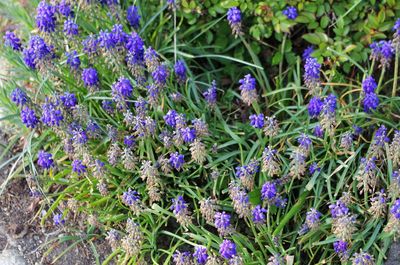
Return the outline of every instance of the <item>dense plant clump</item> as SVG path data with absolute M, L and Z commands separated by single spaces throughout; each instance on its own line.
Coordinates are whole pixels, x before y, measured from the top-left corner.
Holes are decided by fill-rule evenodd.
M 85 234 L 85 240 L 104 238 L 112 249 L 105 262 L 114 259 L 122 264 L 315 264 L 319 263 L 382 264 L 392 239 L 400 237 L 400 148 L 398 78 L 400 19 L 390 25 L 392 33 L 385 41 L 378 38 L 362 51 L 370 58 L 361 64 L 339 50 L 334 52 L 343 58 L 333 63 L 309 46 L 297 53 L 286 51 L 295 58 L 291 67 L 267 70 L 249 45 L 245 25 L 246 15 L 237 4 L 232 4 L 214 25 L 229 27 L 229 34 L 223 37 L 247 49 L 252 61 L 246 61 L 223 54 L 206 54 L 206 47 L 185 48 L 185 32 L 180 31 L 176 16 L 187 9 L 187 1 L 162 1 L 155 13 L 141 4 L 128 5 L 119 1 L 43 1 L 38 2 L 34 14 L 24 14 L 21 6 L 9 6 L 18 10 L 13 18 L 22 29 L 4 32 L 2 56 L 8 60 L 10 73 L 3 88 L 2 107 L 3 117 L 21 131 L 24 147 L 20 155 L 21 165 L 12 173 L 27 176 L 33 195 L 43 199 L 41 221 L 61 228 L 68 234 Z M 301 21 L 305 11 L 297 5 L 275 5 L 289 25 Z M 227 60 L 237 69 L 228 74 L 223 65 Z M 340 69 L 351 64 L 351 76 L 343 76 Z M 342 25 L 344 13 L 333 22 Z M 197 38 L 206 38 L 206 32 L 199 32 Z M 290 41 L 287 34 L 281 44 Z

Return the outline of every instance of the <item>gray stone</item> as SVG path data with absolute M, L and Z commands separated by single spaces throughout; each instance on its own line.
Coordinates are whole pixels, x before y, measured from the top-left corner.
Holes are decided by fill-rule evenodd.
M 27 264 L 23 257 L 21 256 L 20 255 L 18 251 L 14 249 L 4 249 L 0 255 L 0 264 L 3 265 L 25 265 Z
M 385 265 L 399 265 L 400 263 L 400 242 L 393 242 L 387 255 L 387 259 L 385 263 Z

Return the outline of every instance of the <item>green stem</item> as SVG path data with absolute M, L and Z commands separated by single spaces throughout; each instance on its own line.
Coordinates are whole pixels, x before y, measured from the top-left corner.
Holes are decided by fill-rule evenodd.
M 392 97 L 394 97 L 396 96 L 397 84 L 398 72 L 399 65 L 399 61 L 398 57 L 399 57 L 398 51 L 399 53 L 398 45 L 396 45 L 395 61 L 394 78 L 392 92 Z
M 308 196 L 309 192 L 310 191 L 303 191 L 297 202 L 291 209 L 284 217 L 280 223 L 279 223 L 278 227 L 274 230 L 273 235 L 276 236 L 279 234 L 284 227 L 296 213 L 300 211 L 301 207 L 302 208 L 306 198 Z
M 285 33 L 283 37 L 282 43 L 281 46 L 281 50 L 282 58 L 279 64 L 279 83 L 281 86 L 282 82 L 282 73 L 284 57 L 285 43 L 286 43 L 287 33 Z
M 380 94 L 379 93 L 382 87 L 380 86 L 382 86 L 383 78 L 385 73 L 385 69 L 387 68 L 383 67 L 381 73 L 380 77 L 376 91 L 376 94 Z

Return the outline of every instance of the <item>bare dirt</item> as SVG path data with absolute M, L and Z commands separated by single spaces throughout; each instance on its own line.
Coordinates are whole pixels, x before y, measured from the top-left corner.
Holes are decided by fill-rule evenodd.
M 40 218 L 39 207 L 42 202 L 41 198 L 36 196 L 32 196 L 31 191 L 25 177 L 10 180 L 6 189 L 0 197 L 0 265 L 48 265 L 52 264 L 75 265 L 87 265 L 96 264 L 95 258 L 91 247 L 86 243 L 80 243 L 71 249 L 67 248 L 74 242 L 70 241 L 61 243 L 56 239 L 63 235 L 69 235 L 76 232 L 68 232 L 68 227 L 54 227 L 49 220 L 44 226 L 40 226 Z M 102 239 L 98 239 L 93 241 L 101 263 L 111 251 L 107 243 Z M 0 185 L 6 180 L 10 167 L 0 169 Z M 3 131 L 0 131 L 0 154 L 3 152 L 7 137 Z M 6 156 L 0 164 L 7 160 Z M 74 224 L 69 224 L 70 227 L 74 227 Z M 65 255 L 60 256 L 65 251 Z

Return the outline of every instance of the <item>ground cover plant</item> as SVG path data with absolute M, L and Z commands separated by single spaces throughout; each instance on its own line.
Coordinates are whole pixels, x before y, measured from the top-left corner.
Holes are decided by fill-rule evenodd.
M 369 60 L 359 62 L 333 45 L 328 50 L 341 59 L 333 61 L 305 46 L 301 54 L 293 54 L 293 64 L 267 68 L 249 43 L 240 6 L 233 6 L 215 22 L 231 29 L 226 39 L 246 50 L 249 60 L 232 57 L 214 47 L 186 45 L 176 14 L 182 11 L 184 2 L 162 1 L 148 9 L 145 1 L 43 1 L 30 3 L 0 2 L 13 24 L 4 34 L 1 55 L 8 63 L 6 82 L 1 91 L 2 121 L 18 128 L 18 133 L 10 139 L 9 149 L 22 141 L 23 150 L 4 164 L 13 164 L 10 177 L 22 176 L 28 179 L 33 197 L 41 198 L 40 218 L 43 226 L 54 225 L 66 232 L 59 240 L 71 242 L 71 246 L 105 237 L 113 251 L 100 264 L 276 264 L 382 264 L 391 242 L 400 235 L 400 149 L 398 81 L 398 58 L 400 39 L 400 21 L 393 15 L 387 39 L 374 41 L 362 47 Z M 296 6 L 284 5 L 278 12 L 291 21 L 299 17 Z M 196 38 L 206 38 L 206 31 L 199 31 Z M 230 72 L 224 67 L 228 62 L 234 70 Z

